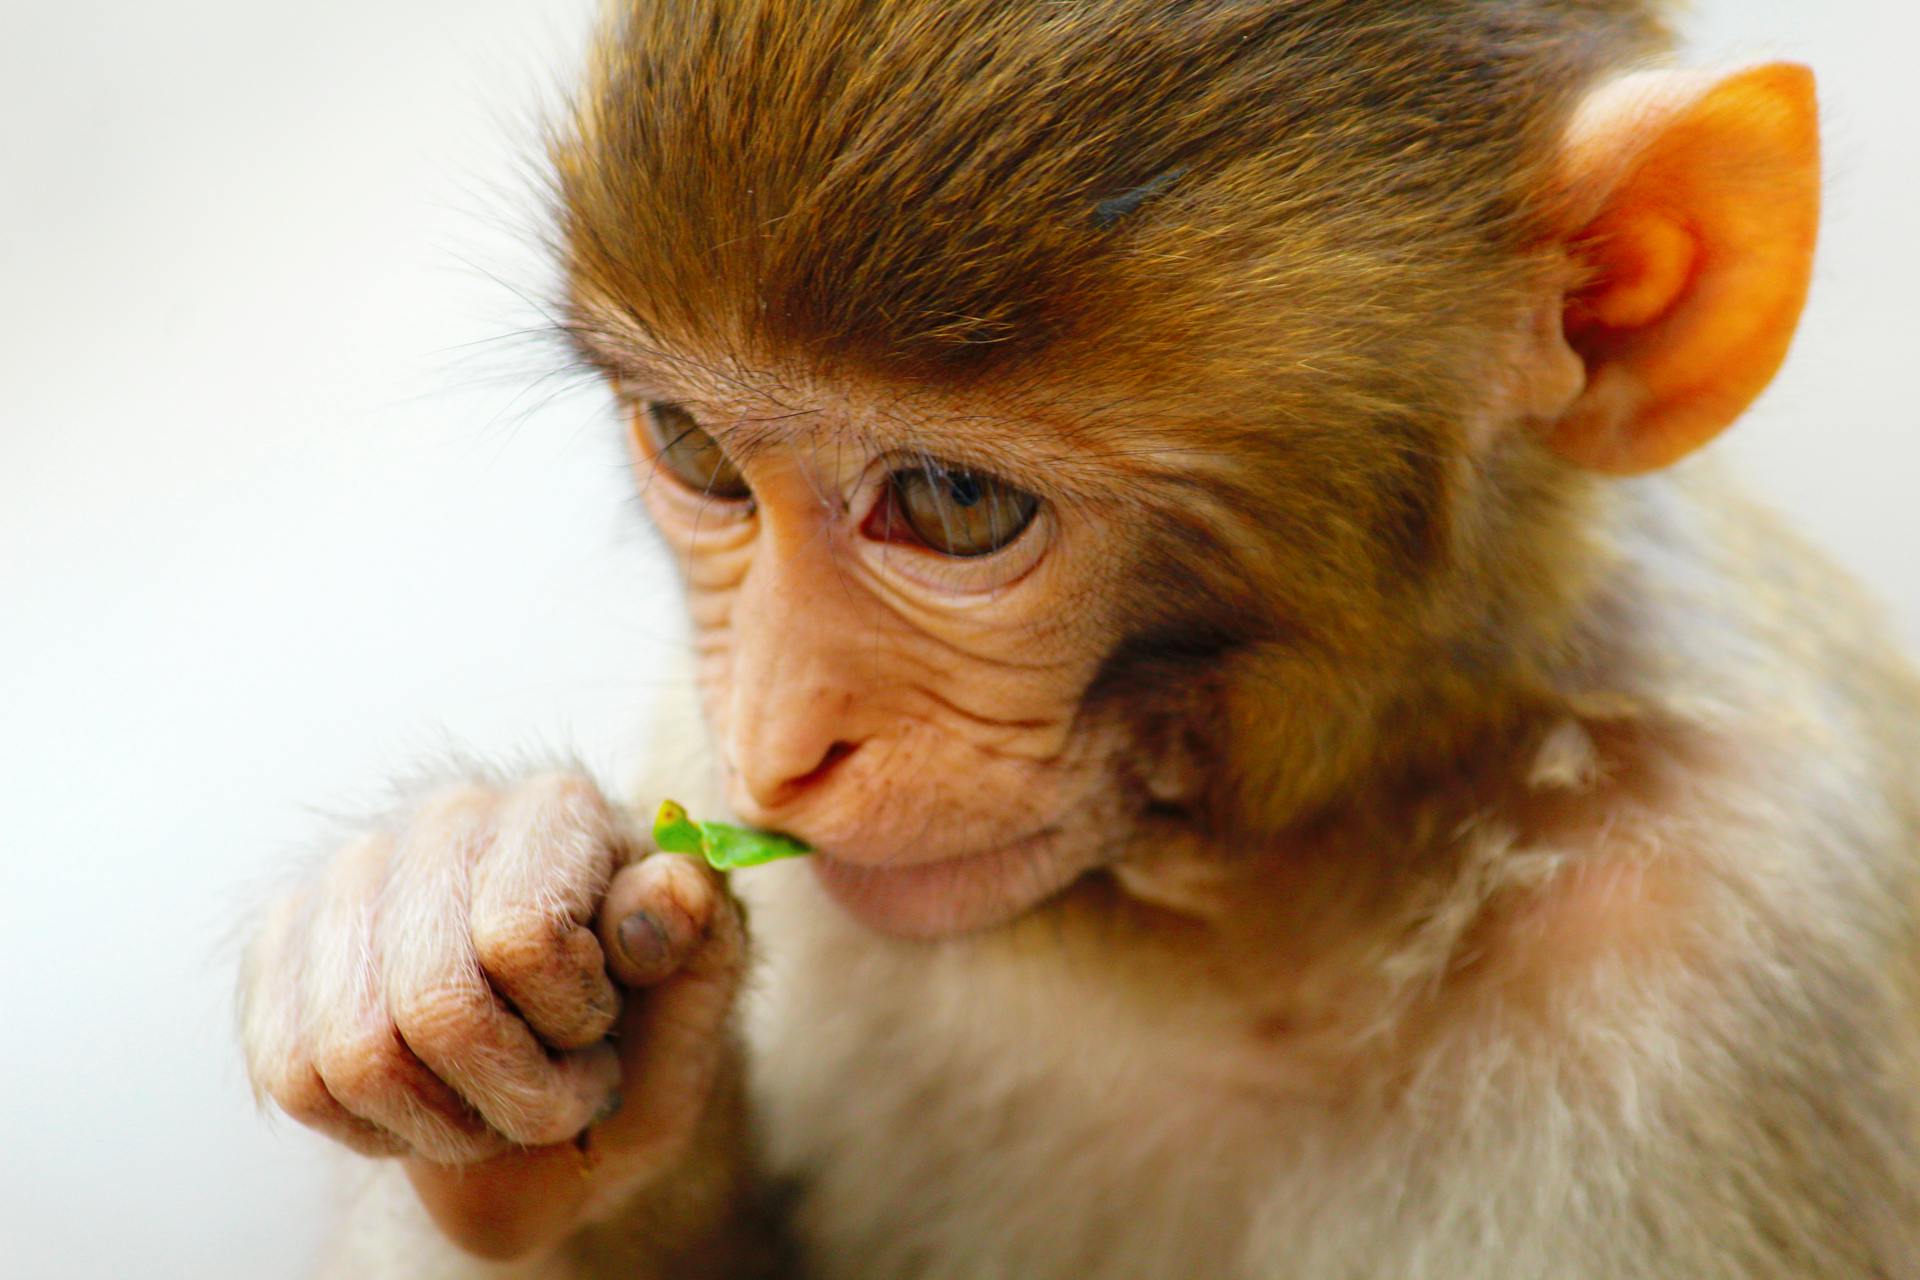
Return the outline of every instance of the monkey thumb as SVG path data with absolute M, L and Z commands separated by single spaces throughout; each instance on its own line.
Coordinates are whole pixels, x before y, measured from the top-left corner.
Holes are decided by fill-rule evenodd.
M 617 980 L 631 988 L 655 985 L 679 970 L 700 941 L 700 933 L 683 911 L 652 909 L 635 910 L 621 918 L 614 931 L 615 942 L 609 953 L 609 969 Z
M 668 854 L 650 856 L 619 871 L 610 883 L 599 914 L 599 933 L 608 971 L 619 982 L 634 989 L 658 985 L 695 961 L 721 922 L 728 921 L 733 911 L 723 878 L 695 859 Z M 731 930 L 728 938 L 717 941 L 735 941 Z

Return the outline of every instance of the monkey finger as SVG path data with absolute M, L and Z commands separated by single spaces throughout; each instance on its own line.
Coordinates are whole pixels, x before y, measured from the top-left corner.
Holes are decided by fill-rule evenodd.
M 747 965 L 744 921 L 720 876 L 690 859 L 658 856 L 621 872 L 609 892 L 605 919 L 631 920 L 638 913 L 660 921 L 665 951 L 675 957 L 666 974 L 629 998 L 618 1030 L 625 1105 L 588 1134 L 588 1153 L 592 1158 L 642 1166 L 665 1163 L 689 1142 L 708 1102 L 719 1065 L 731 1042 L 727 1023 Z M 630 960 L 635 975 L 654 973 L 658 969 Z
M 612 1106 L 619 1081 L 618 1059 L 608 1044 L 554 1058 L 488 984 L 471 947 L 465 877 L 480 858 L 496 826 L 494 797 L 475 792 L 452 795 L 432 807 L 396 854 L 385 901 L 406 904 L 404 913 L 381 921 L 378 944 L 386 1006 L 405 1045 L 498 1132 L 519 1145 L 533 1146 L 561 1142 L 576 1135 Z
M 331 1093 L 310 1056 L 299 1052 L 288 1057 L 272 1088 L 272 1096 L 279 1107 L 298 1123 L 323 1134 L 361 1155 L 372 1157 L 394 1157 L 412 1154 L 412 1146 L 379 1126 L 349 1112 Z
M 258 1099 L 275 1103 L 290 1118 L 366 1156 L 392 1156 L 407 1153 L 407 1145 L 372 1123 L 352 1114 L 328 1092 L 302 1034 L 302 996 L 299 979 L 299 952 L 307 936 L 302 924 L 308 915 L 309 895 L 289 895 L 271 913 L 249 950 L 244 970 L 241 1021 L 249 1074 Z
M 429 1071 L 407 1047 L 388 1012 L 376 949 L 376 923 L 387 888 L 387 870 L 395 845 L 390 837 L 373 834 L 355 843 L 337 857 L 322 885 L 305 948 L 301 1041 L 310 1048 L 312 1065 L 327 1095 L 348 1115 L 407 1144 L 413 1153 L 450 1164 L 465 1163 L 499 1153 L 507 1146 L 457 1094 Z M 326 1107 L 308 1094 L 309 1106 Z
M 613 812 L 591 780 L 564 775 L 549 775 L 531 780 L 514 791 L 502 805 L 493 842 L 474 869 L 470 914 L 472 944 L 487 978 L 545 1043 L 557 1049 L 580 1049 L 602 1040 L 614 1026 L 620 998 L 606 972 L 605 958 L 591 926 L 595 908 L 612 873 L 620 843 Z
M 651 986 L 679 970 L 708 940 L 721 917 L 738 915 L 723 877 L 697 859 L 671 854 L 654 854 L 621 870 L 610 884 L 599 912 L 598 929 L 609 967 L 622 984 L 634 989 Z
M 672 960 L 663 980 L 654 978 L 665 962 L 650 954 L 640 967 L 620 960 L 615 971 L 653 983 L 626 998 L 619 1026 L 625 1106 L 587 1132 L 585 1142 L 513 1152 L 455 1171 L 412 1160 L 406 1170 L 429 1213 L 449 1235 L 483 1257 L 519 1256 L 560 1238 L 584 1216 L 599 1216 L 625 1201 L 638 1181 L 661 1174 L 689 1146 L 709 1102 L 727 1044 L 726 1022 L 746 964 L 745 932 L 739 911 L 718 875 L 689 859 L 654 857 L 618 873 L 609 889 L 600 925 L 610 958 L 620 954 L 617 925 L 636 911 L 662 912 Z

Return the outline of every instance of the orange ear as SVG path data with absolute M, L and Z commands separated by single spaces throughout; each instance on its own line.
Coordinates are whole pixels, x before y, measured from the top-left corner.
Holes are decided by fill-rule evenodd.
M 1667 465 L 1706 443 L 1747 408 L 1774 377 L 1790 345 L 1808 291 L 1819 217 L 1819 137 L 1813 76 L 1804 66 L 1772 63 L 1721 78 L 1660 70 L 1630 75 L 1600 90 L 1580 110 L 1568 141 L 1564 174 L 1569 246 L 1590 274 L 1566 299 L 1566 340 L 1586 365 L 1587 388 L 1546 434 L 1551 447 L 1579 465 L 1612 473 L 1636 473 Z

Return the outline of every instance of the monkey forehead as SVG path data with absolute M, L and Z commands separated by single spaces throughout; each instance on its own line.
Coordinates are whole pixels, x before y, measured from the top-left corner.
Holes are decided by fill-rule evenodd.
M 686 350 L 719 346 L 737 356 L 770 352 L 898 381 L 960 385 L 1018 380 L 1065 361 L 1119 373 L 1217 348 L 1219 361 L 1313 361 L 1322 378 L 1371 372 L 1397 336 L 1460 319 L 1462 285 L 1526 233 L 1517 207 L 1545 171 L 1580 88 L 1603 68 L 1647 51 L 1658 39 L 1653 0 L 1300 0 L 1284 5 L 1224 0 L 1012 4 L 973 0 L 893 0 L 884 6 L 824 0 L 740 0 L 704 5 L 620 3 L 571 126 L 555 147 L 564 253 L 574 286 L 618 301 L 643 331 Z
M 743 464 L 765 450 L 784 448 L 835 452 L 843 465 L 850 458 L 922 454 L 1034 482 L 1061 497 L 1117 480 L 1136 483 L 1165 469 L 1182 469 L 1176 457 L 1204 449 L 1205 424 L 1185 422 L 1153 392 L 1094 386 L 1080 380 L 1019 386 L 983 385 L 961 391 L 938 383 L 808 368 L 770 358 L 742 360 L 719 352 L 681 353 L 633 331 L 613 309 L 582 300 L 572 335 L 581 354 L 635 398 L 672 402 L 687 410 Z

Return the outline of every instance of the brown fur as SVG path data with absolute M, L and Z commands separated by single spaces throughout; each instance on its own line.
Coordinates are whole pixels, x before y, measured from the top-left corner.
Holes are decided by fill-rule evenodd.
M 1450 754 L 1461 716 L 1432 706 L 1429 672 L 1462 669 L 1469 703 L 1513 666 L 1549 660 L 1563 624 L 1566 549 L 1583 535 L 1579 485 L 1521 442 L 1463 472 L 1457 458 L 1527 291 L 1568 264 L 1543 248 L 1559 134 L 1588 83 L 1663 46 L 1664 34 L 1649 3 L 1371 4 L 1315 3 L 879 4 L 640 4 L 623 10 L 557 161 L 578 343 L 616 374 L 678 360 L 761 386 L 851 376 L 914 397 L 951 391 L 1026 414 L 1043 404 L 1081 469 L 1105 474 L 1098 501 L 1126 500 L 1139 545 L 1135 612 L 1100 684 L 1137 701 L 1143 674 L 1188 673 L 1231 652 L 1272 742 L 1243 816 L 1268 832 L 1342 785 L 1383 740 Z M 1102 201 L 1177 173 L 1114 226 L 1094 216 Z M 1352 728 L 1346 741 L 1300 761 L 1285 744 L 1321 738 L 1330 724 Z
M 1045 4 L 995 0 L 621 2 L 574 121 L 555 147 L 573 337 L 583 355 L 624 380 L 697 389 L 716 435 L 742 458 L 777 433 L 786 404 L 886 420 L 949 457 L 1007 446 L 1009 421 L 1053 501 L 1113 533 L 1107 575 L 1055 614 L 1105 645 L 1065 699 L 1075 735 L 1121 729 L 1133 844 L 1045 908 L 985 937 L 895 943 L 853 924 L 793 865 L 743 877 L 766 970 L 747 1019 L 765 1169 L 797 1187 L 791 1226 L 814 1274 L 851 1280 L 1214 1276 L 1264 1280 L 1640 1280 L 1911 1280 L 1920 1275 L 1920 865 L 1920 683 L 1834 573 L 1702 467 L 1605 486 L 1565 465 L 1533 437 L 1519 348 L 1539 298 L 1581 278 L 1555 231 L 1559 149 L 1573 108 L 1594 84 L 1667 48 L 1659 5 L 1628 0 L 1115 0 Z M 584 1236 L 539 1274 L 610 1275 L 647 1264 L 655 1203 Z M 414 1238 L 415 1260 L 438 1248 L 417 1222 L 353 1239 Z M 739 1134 L 701 1175 L 741 1180 Z M 733 621 L 725 591 L 695 598 L 711 630 Z M 684 730 L 662 734 L 684 769 Z
M 1195 347 L 1262 380 L 1288 354 L 1364 375 L 1439 348 L 1463 309 L 1485 306 L 1483 290 L 1459 288 L 1461 272 L 1498 277 L 1538 229 L 1529 225 L 1565 120 L 1585 84 L 1662 46 L 1663 35 L 1646 0 L 1236 3 L 1129 0 L 1077 3 L 732 0 L 720 4 L 623 4 L 559 163 L 567 242 L 578 282 L 666 347 L 772 368 L 785 360 L 879 380 L 1008 381 L 1064 366 L 1086 371 L 1172 364 L 1192 383 L 1216 387 L 1220 363 L 1194 368 Z M 1131 213 L 1096 217 L 1104 202 L 1160 182 Z

